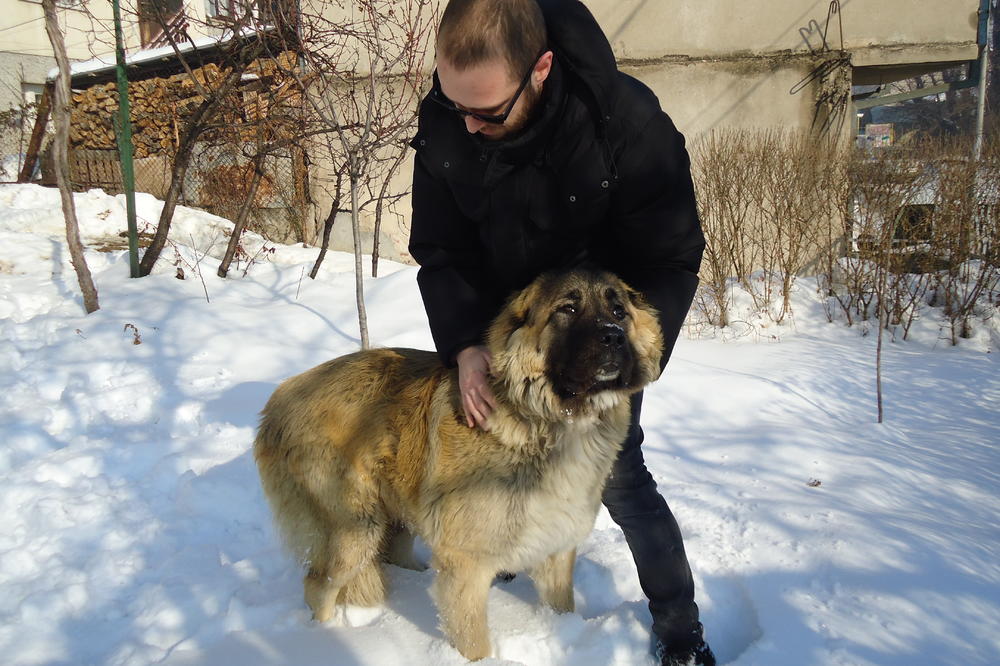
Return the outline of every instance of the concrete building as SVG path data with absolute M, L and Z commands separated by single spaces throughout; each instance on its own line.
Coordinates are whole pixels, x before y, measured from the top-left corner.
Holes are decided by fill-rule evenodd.
M 623 68 L 652 86 L 667 111 L 690 140 L 710 130 L 727 127 L 781 127 L 822 129 L 850 133 L 854 110 L 851 104 L 851 85 L 886 83 L 970 61 L 979 57 L 976 41 L 979 0 L 778 0 L 737 3 L 727 0 L 586 0 L 609 37 Z
M 872 106 L 886 100 L 852 98 L 853 86 L 885 84 L 973 61 L 978 57 L 977 32 L 979 12 L 990 0 L 759 0 L 747 3 L 730 0 L 583 0 L 603 27 L 624 70 L 647 82 L 690 143 L 711 130 L 730 128 L 773 128 L 802 129 L 847 137 L 856 132 L 858 106 Z M 16 5 L 20 13 L 8 24 L 26 23 L 7 28 L 0 22 L 0 43 L 22 45 L 0 47 L 21 53 L 17 72 L 32 70 L 31 76 L 16 74 L 17 86 L 37 86 L 44 63 L 31 61 L 47 49 L 39 4 L 33 0 L 2 0 L 5 5 Z M 223 23 L 235 0 L 154 0 L 195 38 Z M 382 254 L 406 259 L 409 211 L 404 201 L 390 220 L 383 220 Z M 63 10 L 70 43 L 76 45 L 71 57 L 87 58 L 98 43 L 110 45 L 108 33 L 89 32 L 89 23 L 81 27 L 74 8 Z M 128 37 L 130 48 L 156 44 L 157 32 L 133 16 Z M 330 197 L 317 190 L 313 195 L 316 223 L 326 216 Z M 393 184 L 397 192 L 407 188 L 410 176 L 405 167 Z M 350 235 L 335 232 L 334 247 L 348 249 Z M 91 0 L 85 5 L 93 11 L 108 6 L 106 2 Z M 300 0 L 305 8 L 313 0 Z
M 0 111 L 26 103 L 35 102 L 42 92 L 48 71 L 55 66 L 52 50 L 46 31 L 41 3 L 36 0 L 3 0 L 0 15 Z M 80 0 L 57 0 L 57 10 L 60 24 L 65 35 L 68 58 L 72 60 L 85 60 L 113 48 L 113 34 L 107 31 L 111 15 L 111 3 Z
M 38 101 L 48 74 L 55 66 L 52 50 L 45 28 L 42 6 L 40 0 L 0 0 L 0 110 Z M 194 39 L 220 32 L 234 6 L 227 0 L 155 0 L 139 3 L 134 0 L 120 0 L 125 45 L 129 52 L 165 44 L 162 28 L 150 13 L 150 7 L 159 7 L 172 29 L 185 32 Z M 77 62 L 98 59 L 114 63 L 114 39 L 111 4 L 109 0 L 56 0 L 59 22 L 65 37 L 68 59 Z

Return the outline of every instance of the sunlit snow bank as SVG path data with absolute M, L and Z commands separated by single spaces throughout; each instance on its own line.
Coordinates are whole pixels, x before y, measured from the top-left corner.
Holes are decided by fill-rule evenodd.
M 123 200 L 94 191 L 75 197 L 103 308 L 85 317 L 65 246 L 57 193 L 32 186 L 0 186 L 0 541 L 0 664 L 287 664 L 360 665 L 465 663 L 441 636 L 428 591 L 434 574 L 389 568 L 391 592 L 383 609 L 352 608 L 330 626 L 313 626 L 301 599 L 300 573 L 277 544 L 249 451 L 258 410 L 281 379 L 358 346 L 351 256 L 332 253 L 317 281 L 304 276 L 317 250 L 282 245 L 224 281 L 214 275 L 230 225 L 223 219 L 178 208 L 171 245 L 152 277 L 130 280 L 124 250 L 94 250 L 125 230 Z M 886 425 L 875 424 L 873 335 L 827 323 L 814 289 L 802 281 L 791 324 L 716 331 L 713 338 L 680 340 L 666 375 L 645 395 L 646 460 L 684 531 L 707 634 L 722 663 L 775 665 L 830 664 L 1000 664 L 1000 416 L 1000 383 L 993 354 L 967 345 L 952 349 L 933 334 L 886 347 L 885 358 Z M 577 613 L 560 616 L 540 607 L 526 575 L 491 590 L 489 609 L 496 664 L 648 665 L 648 614 L 622 534 L 604 512 L 579 552 L 576 580 Z M 377 345 L 432 347 L 412 268 L 385 263 L 380 278 L 366 280 L 371 334 Z M 139 196 L 140 218 L 155 224 L 160 202 Z M 264 241 L 251 236 L 244 241 L 251 257 Z

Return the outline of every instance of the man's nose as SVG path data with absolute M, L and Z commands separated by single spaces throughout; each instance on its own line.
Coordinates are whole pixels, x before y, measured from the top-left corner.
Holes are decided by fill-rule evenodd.
M 486 123 L 477 119 L 470 115 L 465 115 L 465 122 L 468 132 L 473 134 L 477 132 L 484 127 Z

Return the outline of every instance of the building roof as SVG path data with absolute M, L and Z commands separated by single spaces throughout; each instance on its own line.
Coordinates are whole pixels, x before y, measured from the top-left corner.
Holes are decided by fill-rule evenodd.
M 165 71 L 173 72 L 181 68 L 174 47 L 169 45 L 150 49 L 143 49 L 126 55 L 126 70 L 130 79 L 152 76 Z M 115 80 L 116 56 L 112 53 L 84 61 L 71 63 L 71 88 L 85 88 L 95 84 Z M 235 40 L 258 37 L 265 28 L 245 28 L 236 34 L 228 30 L 217 36 L 194 39 L 176 45 L 176 51 L 182 54 L 197 52 L 202 59 L 210 61 L 219 55 L 223 48 Z M 47 81 L 53 81 L 58 74 L 58 68 L 53 68 L 48 72 Z

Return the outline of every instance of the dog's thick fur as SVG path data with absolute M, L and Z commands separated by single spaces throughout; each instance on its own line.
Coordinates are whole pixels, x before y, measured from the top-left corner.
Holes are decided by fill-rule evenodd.
M 455 370 L 444 367 L 435 353 L 405 349 L 368 350 L 341 357 L 287 380 L 276 390 L 263 411 L 254 451 L 266 494 L 285 542 L 306 566 L 305 598 L 318 622 L 330 619 L 336 604 L 378 605 L 384 598 L 383 560 L 413 568 L 412 535 L 419 534 L 430 546 L 437 575 L 433 591 L 445 634 L 467 659 L 490 656 L 485 598 L 497 572 L 529 570 L 542 601 L 561 612 L 574 610 L 572 576 L 576 547 L 592 529 L 606 477 L 628 430 L 629 396 L 657 377 L 663 339 L 654 313 L 638 294 L 610 273 L 581 270 L 543 276 L 510 300 L 489 329 L 487 343 L 493 357 L 491 382 L 498 404 L 488 420 L 488 431 L 465 426 Z

